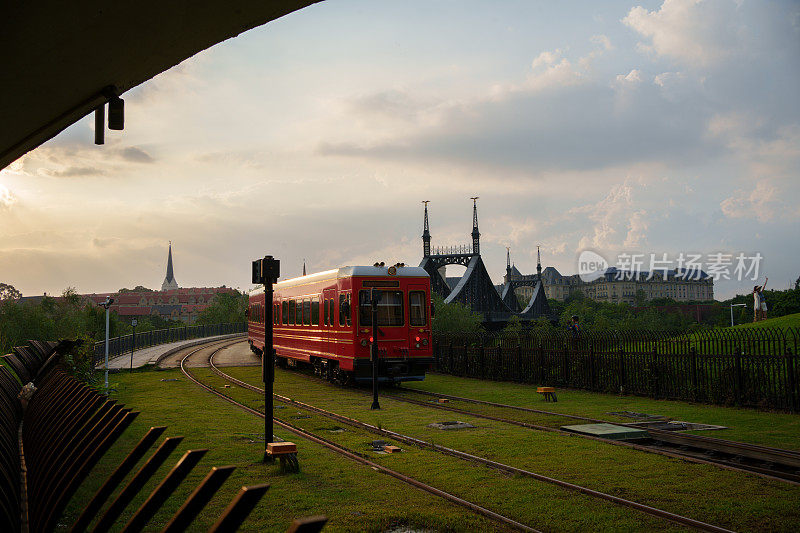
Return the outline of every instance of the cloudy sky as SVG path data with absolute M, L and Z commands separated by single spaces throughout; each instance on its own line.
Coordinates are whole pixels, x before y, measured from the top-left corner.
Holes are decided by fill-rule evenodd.
M 478 196 L 483 259 L 498 283 L 504 272 L 506 245 L 521 272 L 534 272 L 537 244 L 541 244 L 543 263 L 572 275 L 581 250 L 595 250 L 614 264 L 619 254 L 690 254 L 761 254 L 760 272 L 778 289 L 800 276 L 800 4 L 792 2 L 689 0 L 595 2 L 329 0 L 285 17 L 209 49 L 126 94 L 126 131 L 106 133 L 106 146 L 94 146 L 90 116 L 0 172 L 0 278 L 28 295 L 59 292 L 69 285 L 81 292 L 104 292 L 137 285 L 159 288 L 164 276 L 168 241 L 172 240 L 177 282 L 182 286 L 229 286 L 249 288 L 249 261 L 269 253 L 281 259 L 284 276 L 299 275 L 304 257 L 311 271 L 379 261 L 417 264 L 421 258 L 422 200 L 429 200 L 433 246 L 468 243 L 471 226 L 471 196 Z M 753 281 L 719 280 L 716 295 L 724 297 L 753 286 Z

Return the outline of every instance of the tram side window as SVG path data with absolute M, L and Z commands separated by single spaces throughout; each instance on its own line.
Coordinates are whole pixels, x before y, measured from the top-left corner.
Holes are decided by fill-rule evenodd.
M 299 300 L 295 300 L 295 324 L 298 325 L 302 325 L 302 299 L 297 299 Z
M 283 325 L 288 325 L 288 319 L 289 315 L 288 308 L 288 301 L 284 300 L 281 304 L 282 314 L 282 321 Z
M 280 323 L 280 304 L 278 303 L 274 303 L 273 306 L 273 325 L 279 325 Z
M 323 303 L 323 325 L 328 326 L 329 324 L 329 300 L 324 298 Z
M 427 322 L 425 300 L 425 291 L 411 291 L 409 294 L 410 326 L 425 326 Z
M 303 305 L 302 309 L 303 315 L 303 325 L 310 325 L 311 311 L 311 301 L 308 297 L 303 300 Z
M 295 323 L 295 313 L 296 305 L 294 300 L 289 300 L 288 303 L 288 324 L 290 325 L 294 325 Z
M 319 302 L 319 298 L 315 297 L 311 299 L 311 325 L 319 325 L 320 306 Z
M 339 294 L 339 326 L 351 326 L 350 294 L 348 293 L 346 294 Z

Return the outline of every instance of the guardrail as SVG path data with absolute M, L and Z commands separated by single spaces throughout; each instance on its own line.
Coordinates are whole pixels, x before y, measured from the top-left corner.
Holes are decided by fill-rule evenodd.
M 795 411 L 800 410 L 800 328 L 742 328 L 691 332 L 618 331 L 573 333 L 553 330 L 472 334 L 436 334 L 433 339 L 435 370 L 439 372 L 484 379 L 514 381 L 614 393 L 624 393 L 658 398 Z
M 59 368 L 59 359 L 73 348 L 74 342 L 48 343 L 31 341 L 30 346 L 15 348 L 13 354 L 4 355 L 0 371 L 0 531 L 47 532 L 64 527 L 62 514 L 66 505 L 99 460 L 138 415 L 79 382 Z M 74 533 L 84 531 L 97 518 L 93 531 L 107 532 L 177 447 L 184 437 L 167 437 L 110 503 L 106 503 L 166 429 L 161 425 L 150 429 L 84 507 L 81 515 L 71 528 Z M 132 515 L 122 531 L 139 531 L 153 527 L 150 521 L 163 504 L 196 466 L 208 450 L 187 451 Z M 236 467 L 213 467 L 161 531 L 185 532 Z M 236 531 L 270 486 L 262 484 L 242 488 L 209 531 L 218 533 Z M 328 520 L 324 516 L 296 519 L 287 531 L 294 533 L 312 533 L 320 531 Z
M 247 332 L 247 322 L 231 323 L 207 325 L 196 325 L 141 332 L 136 332 L 135 337 L 131 334 L 116 337 L 109 339 L 109 358 L 115 357 L 129 352 L 133 349 L 139 349 L 172 342 L 213 336 Z M 97 365 L 104 360 L 105 352 L 105 340 L 94 343 L 93 367 Z

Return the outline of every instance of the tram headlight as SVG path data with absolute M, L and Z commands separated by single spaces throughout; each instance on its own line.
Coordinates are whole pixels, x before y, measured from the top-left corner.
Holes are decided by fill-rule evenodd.
M 368 343 L 367 339 L 362 339 L 361 341 L 361 345 L 364 347 L 365 347 L 369 344 Z
M 428 341 L 426 338 L 422 340 L 422 344 L 423 346 L 427 346 L 428 345 Z

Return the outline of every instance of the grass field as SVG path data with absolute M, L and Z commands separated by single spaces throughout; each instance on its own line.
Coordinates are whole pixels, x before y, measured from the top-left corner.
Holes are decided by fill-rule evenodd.
M 774 318 L 769 318 L 765 320 L 757 322 L 752 322 L 736 325 L 732 328 L 723 328 L 726 329 L 757 328 L 762 327 L 785 328 L 800 328 L 800 313 L 792 314 Z
M 398 525 L 434 531 L 474 531 L 503 530 L 490 521 L 278 429 L 276 435 L 298 443 L 301 474 L 281 474 L 277 465 L 261 465 L 263 422 L 206 393 L 182 377 L 177 370 L 147 371 L 113 375 L 114 398 L 143 413 L 102 461 L 69 506 L 64 524 L 71 522 L 107 473 L 150 425 L 169 425 L 168 435 L 186 435 L 179 452 L 192 448 L 211 449 L 184 487 L 164 504 L 155 524 L 163 524 L 212 465 L 235 464 L 238 468 L 192 530 L 206 529 L 242 484 L 271 483 L 271 488 L 242 530 L 249 531 L 284 531 L 293 517 L 324 514 L 331 518 L 326 531 L 387 531 Z M 371 411 L 368 392 L 334 387 L 291 372 L 277 371 L 276 392 L 384 427 L 434 442 L 738 530 L 797 530 L 800 526 L 800 488 L 737 473 L 558 434 L 537 432 L 480 419 L 468 420 L 476 429 L 448 432 L 427 428 L 429 422 L 453 419 L 455 415 L 383 399 L 381 411 Z M 373 460 L 546 531 L 604 530 L 609 531 L 666 530 L 680 529 L 673 524 L 633 511 L 525 478 L 513 476 L 405 445 L 401 454 L 379 455 L 370 451 L 367 444 L 378 437 L 349 428 L 339 432 L 336 423 L 317 415 L 300 419 L 301 411 L 291 407 L 277 410 L 275 415 L 326 436 Z M 558 404 L 542 404 L 528 387 L 431 375 L 426 381 L 415 385 L 423 388 L 537 407 L 559 407 L 565 411 L 596 416 L 604 409 L 653 412 L 651 400 L 606 397 L 561 390 Z M 772 444 L 797 439 L 797 425 L 789 414 L 772 425 Z M 747 420 L 749 415 L 768 421 L 770 414 L 712 407 L 718 420 Z M 224 391 L 262 409 L 264 400 L 244 389 L 233 387 Z M 229 369 L 236 376 L 259 385 L 260 369 L 250 367 Z M 698 413 L 697 406 L 675 402 L 653 402 L 657 407 L 669 403 L 670 412 Z M 197 375 L 221 388 L 224 381 L 199 368 Z M 708 414 L 684 417 L 694 422 Z

